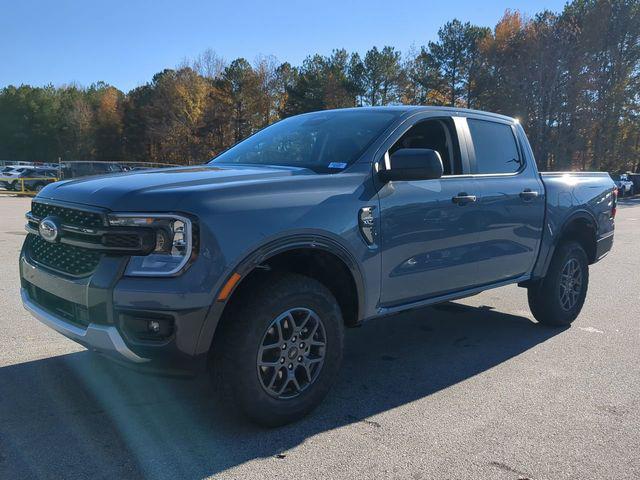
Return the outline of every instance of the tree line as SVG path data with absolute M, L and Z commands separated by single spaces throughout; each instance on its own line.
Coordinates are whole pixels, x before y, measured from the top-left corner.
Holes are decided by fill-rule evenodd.
M 373 47 L 363 55 L 337 48 L 329 55 L 311 54 L 299 66 L 278 62 L 275 57 L 261 56 L 251 63 L 242 57 L 228 62 L 210 49 L 176 67 L 157 73 L 150 82 L 125 93 L 100 81 L 85 89 L 76 85 L 57 87 L 8 86 L 0 90 L 0 159 L 38 161 L 77 160 L 142 161 L 186 164 L 201 163 L 261 128 L 288 116 L 321 109 L 399 104 L 454 106 L 492 111 L 519 118 L 529 136 L 541 170 L 590 169 L 616 171 L 640 171 L 640 0 L 573 0 L 560 12 L 543 11 L 528 19 L 516 11 L 507 11 L 493 29 L 453 20 L 439 28 L 437 40 L 402 53 L 392 46 Z

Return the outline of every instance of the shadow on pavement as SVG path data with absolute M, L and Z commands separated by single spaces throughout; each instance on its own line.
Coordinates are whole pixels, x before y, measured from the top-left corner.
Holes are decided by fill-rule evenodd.
M 355 422 L 424 397 L 462 381 L 504 362 L 561 332 L 539 326 L 526 318 L 495 311 L 488 307 L 468 307 L 454 302 L 390 318 L 372 321 L 358 329 L 348 330 L 343 371 L 333 389 L 321 407 L 301 422 L 279 429 L 265 430 L 245 423 L 213 408 L 207 378 L 175 379 L 147 376 L 121 368 L 87 351 L 0 368 L 0 478 L 44 477 L 49 478 L 124 478 L 138 477 L 200 479 L 256 458 L 273 456 L 294 447 L 315 434 Z

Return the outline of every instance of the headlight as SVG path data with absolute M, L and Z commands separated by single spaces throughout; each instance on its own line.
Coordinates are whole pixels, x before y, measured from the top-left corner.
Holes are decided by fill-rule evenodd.
M 181 271 L 191 257 L 194 243 L 192 223 L 190 219 L 182 216 L 171 214 L 112 214 L 108 216 L 109 225 L 116 227 L 135 227 L 150 228 L 155 231 L 156 244 L 154 249 L 150 254 L 143 256 L 131 256 L 124 275 L 135 276 L 169 276 L 174 275 Z

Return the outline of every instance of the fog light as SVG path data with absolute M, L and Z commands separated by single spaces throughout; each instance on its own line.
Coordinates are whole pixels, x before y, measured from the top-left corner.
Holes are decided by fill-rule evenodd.
M 153 342 L 163 341 L 171 337 L 174 331 L 174 318 L 170 315 L 157 312 L 145 312 L 140 311 L 136 312 L 123 312 L 119 314 L 120 323 L 121 327 L 130 339 L 138 341 L 155 341 Z
M 150 320 L 148 323 L 148 330 L 153 333 L 157 333 L 156 334 L 160 332 L 160 322 L 156 320 Z

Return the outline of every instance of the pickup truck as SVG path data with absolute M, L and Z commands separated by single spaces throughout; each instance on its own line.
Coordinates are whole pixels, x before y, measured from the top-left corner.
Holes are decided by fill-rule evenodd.
M 220 398 L 259 424 L 277 426 L 301 418 L 321 402 L 339 371 L 343 350 L 343 330 L 367 320 L 473 295 L 485 290 L 515 283 L 527 289 L 532 314 L 542 326 L 566 327 L 578 316 L 587 295 L 589 268 L 612 248 L 617 199 L 615 185 L 607 173 L 539 173 L 523 128 L 512 118 L 478 111 L 433 107 L 372 107 L 315 112 L 287 118 L 258 132 L 203 165 L 132 172 L 58 182 L 45 187 L 34 199 L 25 225 L 28 232 L 20 257 L 21 293 L 25 308 L 50 327 L 94 351 L 150 371 L 176 372 L 209 370 Z

